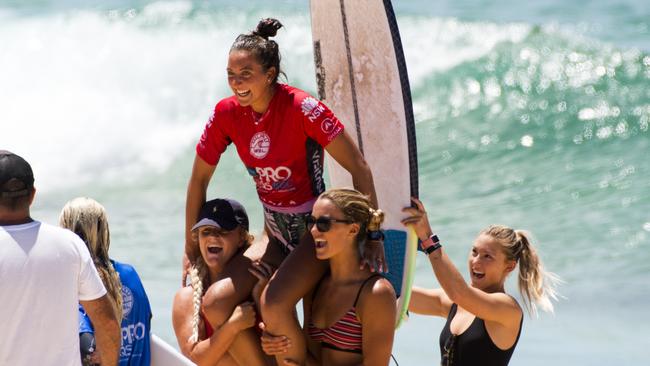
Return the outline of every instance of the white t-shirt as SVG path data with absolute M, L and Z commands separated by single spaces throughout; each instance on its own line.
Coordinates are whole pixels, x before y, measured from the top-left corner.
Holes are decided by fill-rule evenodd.
M 92 261 L 90 254 L 83 241 L 73 232 L 51 225 L 36 221 L 20 225 L 0 226 L 0 365 L 38 365 L 77 366 L 81 364 L 78 331 L 78 300 L 95 300 L 104 295 L 106 291 Z

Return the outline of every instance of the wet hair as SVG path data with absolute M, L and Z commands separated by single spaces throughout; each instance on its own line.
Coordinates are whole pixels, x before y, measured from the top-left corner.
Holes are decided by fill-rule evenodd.
M 356 223 L 360 224 L 360 229 L 356 239 L 358 244 L 364 244 L 370 227 L 373 230 L 378 230 L 384 219 L 384 213 L 380 210 L 375 210 L 372 206 L 369 197 L 354 189 L 344 188 L 337 188 L 328 190 L 320 195 L 318 199 L 328 199 L 338 208 L 342 211 L 346 219 L 350 220 Z
M 555 288 L 561 281 L 557 275 L 551 272 L 545 270 L 541 260 L 531 242 L 529 233 L 522 230 L 515 230 L 505 226 L 499 225 L 492 225 L 481 231 L 481 235 L 487 235 L 491 237 L 499 243 L 508 260 L 513 260 L 518 263 L 519 267 L 518 286 L 526 307 L 530 313 L 537 315 L 537 306 L 547 312 L 553 312 L 553 304 L 550 300 L 557 300 L 557 293 Z
M 90 198 L 82 197 L 78 197 L 66 203 L 60 214 L 59 221 L 59 225 L 72 231 L 82 239 L 88 248 L 93 261 L 101 279 L 107 291 L 116 315 L 118 319 L 122 319 L 122 286 L 119 275 L 114 268 L 109 259 L 108 251 L 110 246 L 110 235 L 108 221 L 106 211 L 104 207 L 96 201 Z
M 251 52 L 262 66 L 264 72 L 268 71 L 272 66 L 276 71 L 271 84 L 276 84 L 279 75 L 285 75 L 280 66 L 281 58 L 278 44 L 273 40 L 268 39 L 275 36 L 282 25 L 277 19 L 269 18 L 260 20 L 255 30 L 246 34 L 240 34 L 235 40 L 231 47 L 230 52 L 237 50 L 245 50 Z
M 192 343 L 195 343 L 199 341 L 199 331 L 200 313 L 204 289 L 210 286 L 208 268 L 202 255 L 199 255 L 189 269 L 190 281 L 193 291 L 193 295 L 192 300 L 193 304 L 192 333 L 188 340 Z M 242 227 L 238 226 L 242 232 L 242 236 L 245 242 L 242 248 L 247 248 L 252 244 L 254 237 L 248 233 L 249 232 Z M 198 237 L 197 232 L 199 228 L 192 231 L 192 239 L 198 247 Z

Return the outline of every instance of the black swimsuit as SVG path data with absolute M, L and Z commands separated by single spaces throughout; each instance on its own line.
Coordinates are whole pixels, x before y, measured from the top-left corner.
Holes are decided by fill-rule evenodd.
M 451 322 L 457 311 L 457 304 L 452 304 L 446 323 L 440 335 L 440 349 L 442 361 L 442 365 L 465 366 L 472 366 L 476 365 L 487 366 L 504 366 L 508 364 L 520 337 L 523 320 L 523 313 L 520 323 L 519 331 L 514 344 L 508 350 L 502 350 L 494 344 L 486 330 L 484 321 L 476 316 L 469 328 L 459 335 L 453 335 L 450 328 Z

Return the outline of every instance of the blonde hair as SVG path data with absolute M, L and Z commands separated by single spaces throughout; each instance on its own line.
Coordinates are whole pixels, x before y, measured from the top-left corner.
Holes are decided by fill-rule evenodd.
M 66 203 L 60 214 L 59 221 L 59 225 L 72 231 L 82 239 L 88 248 L 96 268 L 103 283 L 107 290 L 110 299 L 113 305 L 116 316 L 121 319 L 123 314 L 122 305 L 122 286 L 119 275 L 114 268 L 109 258 L 108 252 L 110 245 L 110 234 L 106 211 L 104 207 L 96 201 L 90 198 L 82 197 L 78 197 Z
M 193 291 L 192 300 L 193 304 L 192 333 L 188 340 L 189 342 L 194 343 L 199 342 L 199 331 L 200 315 L 204 290 L 205 288 L 209 287 L 209 274 L 207 265 L 204 260 L 202 255 L 199 255 L 189 269 L 190 281 Z M 249 232 L 242 227 L 240 227 L 244 241 L 243 248 L 250 246 L 254 239 L 254 237 L 248 233 Z M 192 232 L 192 239 L 198 246 L 198 240 L 197 229 Z
M 508 227 L 500 225 L 491 225 L 479 233 L 492 237 L 499 243 L 507 259 L 516 261 L 519 266 L 518 287 L 528 311 L 537 316 L 537 306 L 547 312 L 553 312 L 554 308 L 551 300 L 557 300 L 558 295 L 556 291 L 556 287 L 561 281 L 557 275 L 551 272 L 545 270 L 541 260 L 531 242 L 529 233 L 522 230 L 514 230 Z
M 346 218 L 361 225 L 357 238 L 357 242 L 361 244 L 365 243 L 368 231 L 373 230 L 379 230 L 380 226 L 384 219 L 384 215 L 383 211 L 374 209 L 371 204 L 369 197 L 354 189 L 344 188 L 334 188 L 326 191 L 319 196 L 319 199 L 327 199 L 340 209 Z

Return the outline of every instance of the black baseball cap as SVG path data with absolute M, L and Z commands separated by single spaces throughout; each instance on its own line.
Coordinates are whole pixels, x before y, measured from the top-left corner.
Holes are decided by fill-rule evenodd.
M 197 222 L 192 228 L 192 230 L 202 226 L 211 226 L 229 231 L 235 229 L 238 225 L 249 231 L 249 222 L 247 214 L 243 206 L 237 201 L 230 199 L 214 199 L 204 203 L 200 210 Z
M 33 188 L 34 179 L 32 170 L 30 164 L 21 157 L 15 154 L 5 150 L 0 150 L 0 198 L 13 198 L 29 196 Z

